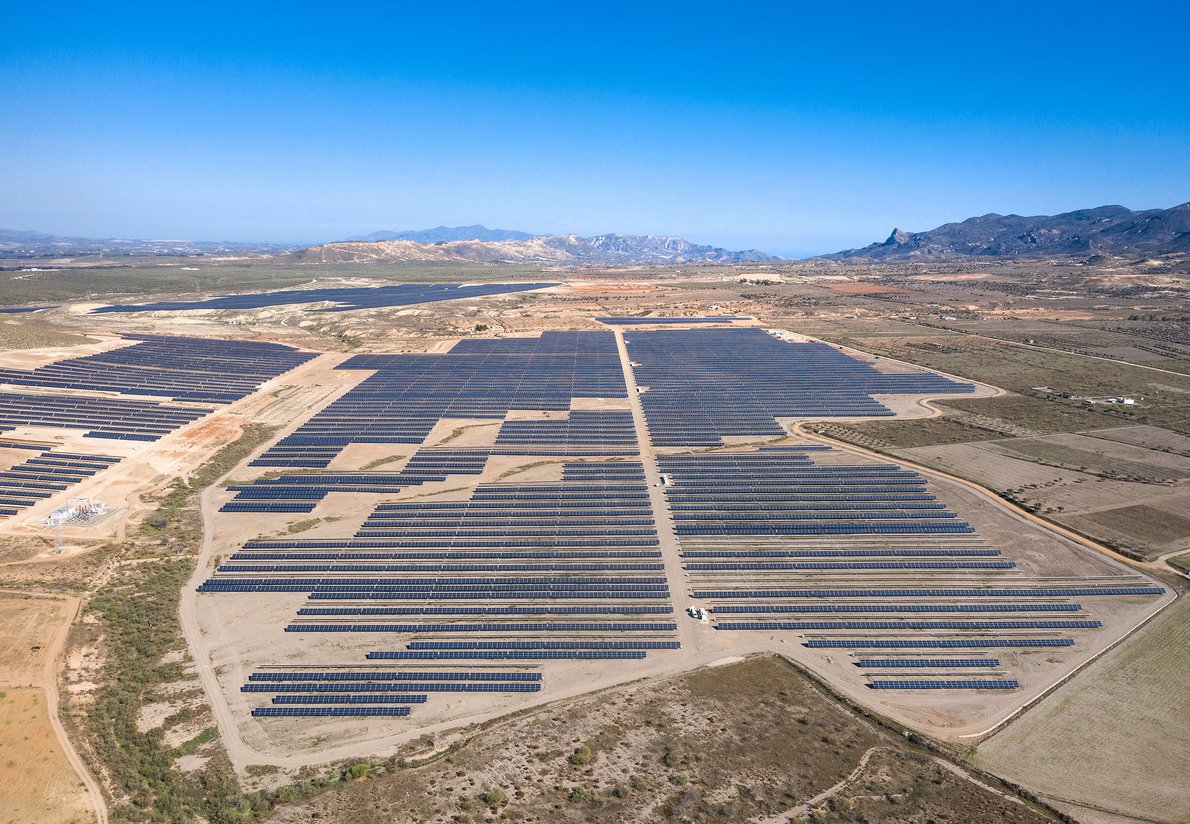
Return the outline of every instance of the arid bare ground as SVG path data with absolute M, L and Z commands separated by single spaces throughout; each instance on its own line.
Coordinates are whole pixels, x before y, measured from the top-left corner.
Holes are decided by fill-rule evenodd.
M 0 670 L 0 765 L 0 820 L 7 822 L 49 822 L 53 824 L 72 824 L 92 819 L 106 822 L 106 805 L 99 788 L 74 750 L 58 718 L 58 693 L 59 661 L 67 629 L 79 606 L 79 598 L 14 591 L 0 591 Z

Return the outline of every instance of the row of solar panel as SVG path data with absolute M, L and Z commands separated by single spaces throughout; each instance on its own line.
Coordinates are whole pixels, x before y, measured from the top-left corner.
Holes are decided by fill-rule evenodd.
M 248 680 L 264 682 L 311 681 L 367 681 L 371 680 L 388 681 L 410 680 L 419 681 L 542 681 L 540 672 L 492 672 L 479 670 L 439 671 L 399 671 L 365 670 L 361 671 L 335 670 L 331 671 L 276 671 L 251 673 Z
M 609 563 L 601 564 L 576 563 L 570 564 L 343 564 L 264 565 L 232 564 L 221 565 L 216 571 L 230 573 L 288 573 L 341 572 L 568 572 L 621 571 L 664 571 L 664 565 L 660 563 Z
M 654 518 L 632 515 L 610 515 L 593 512 L 578 518 L 562 517 L 554 513 L 536 515 L 531 512 L 522 512 L 501 517 L 499 512 L 488 512 L 483 514 L 449 517 L 449 513 L 439 513 L 432 517 L 412 518 L 405 516 L 391 519 L 384 513 L 371 516 L 365 520 L 363 526 L 372 529 L 401 529 L 418 533 L 427 529 L 457 528 L 462 529 L 497 526 L 508 527 L 591 527 L 618 526 L 651 526 L 655 524 Z
M 810 648 L 827 649 L 833 648 L 846 649 L 887 648 L 1024 648 L 1058 647 L 1073 646 L 1074 640 L 1067 638 L 966 638 L 962 639 L 814 639 L 806 641 L 804 645 Z
M 796 622 L 778 621 L 718 622 L 715 627 L 720 630 L 763 630 L 767 631 L 786 630 L 796 631 L 815 630 L 1007 630 L 1032 629 L 1088 629 L 1101 627 L 1102 623 L 1097 620 L 987 620 L 979 621 L 935 620 L 931 621 L 909 620 L 892 621 L 802 621 Z
M 273 697 L 271 702 L 275 705 L 378 704 L 417 704 L 426 703 L 427 695 L 401 694 L 367 694 L 321 695 L 282 694 Z
M 406 716 L 410 714 L 410 708 L 402 706 L 393 707 L 352 706 L 313 707 L 262 707 L 254 708 L 251 713 L 253 717 L 389 717 Z
M 605 601 L 635 599 L 668 599 L 669 590 L 566 590 L 545 588 L 518 590 L 477 590 L 459 591 L 427 590 L 393 591 L 311 592 L 309 597 L 313 600 L 440 600 L 448 599 L 475 600 L 601 599 Z M 226 592 L 309 592 L 309 587 L 281 585 L 264 585 L 253 587 L 204 590 Z
M 952 659 L 928 658 L 881 658 L 879 659 L 863 659 L 856 662 L 857 666 L 863 668 L 895 669 L 902 668 L 973 668 L 996 667 L 1001 666 L 998 658 L 974 658 Z
M 938 680 L 900 679 L 888 681 L 874 681 L 867 684 L 868 688 L 877 689 L 1017 689 L 1021 686 L 1018 680 L 1012 679 L 950 679 Z
M 891 547 L 884 549 L 797 549 L 731 550 L 727 549 L 711 550 L 681 550 L 682 558 L 772 558 L 795 557 L 995 557 L 1001 554 L 999 550 L 972 548 L 901 548 Z
M 816 511 L 798 512 L 788 511 L 763 515 L 740 514 L 711 511 L 689 515 L 678 513 L 673 514 L 674 521 L 680 526 L 690 526 L 689 522 L 704 525 L 718 525 L 726 528 L 753 523 L 780 524 L 789 522 L 814 521 L 921 520 L 944 520 L 958 518 L 954 512 L 936 510 L 918 511 L 907 509 L 854 510 L 842 505 L 831 508 L 826 508 Z
M 960 612 L 988 613 L 997 612 L 1076 612 L 1082 609 L 1081 603 L 1017 603 L 983 604 L 876 604 L 803 604 L 717 605 L 711 609 L 716 614 L 813 613 L 868 613 L 913 612 L 939 613 Z
M 788 517 L 783 513 L 810 513 L 812 517 L 822 512 L 842 511 L 847 512 L 872 511 L 880 512 L 884 511 L 899 512 L 927 518 L 926 513 L 945 510 L 945 504 L 934 501 L 901 501 L 855 502 L 837 500 L 828 502 L 807 501 L 793 504 L 781 505 L 762 504 L 742 506 L 738 505 L 718 506 L 711 504 L 706 506 L 682 505 L 673 507 L 673 520 L 686 520 L 703 518 L 707 512 L 720 513 L 732 520 L 762 520 L 774 517 Z M 947 517 L 954 517 L 953 513 L 947 513 Z
M 587 640 L 582 641 L 416 641 L 407 643 L 406 648 L 412 650 L 497 650 L 501 649 L 520 650 L 536 650 L 559 649 L 575 650 L 584 649 L 633 649 L 642 650 L 679 649 L 681 644 L 677 641 L 641 640 L 613 641 Z
M 364 587 L 396 588 L 405 586 L 458 588 L 464 586 L 554 586 L 602 588 L 616 587 L 633 588 L 640 587 L 648 589 L 666 586 L 666 578 L 662 576 L 634 577 L 576 577 L 564 578 L 537 576 L 531 577 L 485 577 L 412 578 L 368 577 L 338 577 L 292 578 L 283 579 L 288 583 L 309 585 L 313 587 L 337 589 Z M 272 583 L 272 579 L 254 578 L 219 578 L 214 583 Z
M 383 657 L 398 660 L 589 660 L 612 659 L 621 660 L 646 658 L 647 653 L 643 651 L 621 650 L 584 650 L 572 651 L 542 650 L 456 651 L 418 651 L 406 650 L 384 653 Z
M 408 607 L 302 607 L 296 612 L 300 616 L 353 616 L 376 615 L 452 615 L 471 616 L 494 615 L 508 616 L 517 615 L 590 615 L 619 614 L 672 614 L 672 606 L 623 604 L 618 605 L 560 606 L 531 606 L 527 607 L 513 606 L 495 607 L 487 606 L 449 607 L 428 606 Z
M 666 497 L 671 509 L 675 511 L 696 511 L 706 509 L 708 504 L 718 511 L 766 511 L 771 508 L 779 509 L 790 506 L 796 509 L 802 504 L 823 501 L 838 503 L 865 502 L 920 502 L 937 501 L 934 495 L 917 491 L 902 493 L 883 491 L 856 494 L 840 492 L 800 491 L 796 494 L 767 490 L 750 492 L 744 495 L 735 490 L 730 493 L 684 493 L 668 490 Z
M 471 529 L 460 527 L 453 529 L 433 529 L 419 530 L 415 534 L 420 537 L 525 537 L 529 536 L 548 537 L 578 537 L 589 534 L 589 530 L 577 528 L 556 528 L 545 524 L 542 528 L 533 530 L 521 528 L 504 530 L 479 528 Z M 618 528 L 614 529 L 605 527 L 599 530 L 600 534 L 615 536 L 648 536 L 656 534 L 655 530 L 642 528 Z M 356 530 L 354 536 L 361 538 L 392 537 L 407 534 L 408 530 L 392 529 L 365 529 Z M 289 506 L 281 503 L 272 503 L 268 506 Z M 310 511 L 281 509 L 275 511 Z M 928 531 L 949 531 L 947 530 L 924 530 Z M 948 530 L 952 531 L 971 531 L 969 530 Z M 231 502 L 224 506 L 230 506 Z
M 262 512 L 281 513 L 308 513 L 313 511 L 315 504 L 311 503 L 283 502 L 274 502 L 230 501 L 220 507 L 220 512 L 258 513 Z
M 525 622 L 521 623 L 496 623 L 488 624 L 466 623 L 431 624 L 320 624 L 316 623 L 287 625 L 285 631 L 290 632 L 382 632 L 405 633 L 447 632 L 664 632 L 676 630 L 676 622 L 650 622 L 628 623 L 619 622 L 593 623 L 561 622 L 555 623 Z
M 468 552 L 464 551 L 446 552 L 345 552 L 329 553 L 307 552 L 275 552 L 260 550 L 249 550 L 233 553 L 230 557 L 234 561 L 285 560 L 343 560 L 347 561 L 370 560 L 412 561 L 421 560 L 533 560 L 537 559 L 572 560 L 645 558 L 660 558 L 660 550 L 551 551 Z
M 441 692 L 524 693 L 541 691 L 542 684 L 517 681 L 505 683 L 485 682 L 430 682 L 422 683 L 410 681 L 392 682 L 371 681 L 353 682 L 318 682 L 251 682 L 241 686 L 241 692 L 279 693 L 283 692 L 330 693 L 391 692 L 406 694 Z
M 774 525 L 768 527 L 701 525 L 678 524 L 675 529 L 678 535 L 744 535 L 799 534 L 817 535 L 826 534 L 883 534 L 910 533 L 921 534 L 974 533 L 974 529 L 967 523 L 903 523 L 874 521 L 866 523 L 829 523 Z
M 604 520 L 647 516 L 651 516 L 651 509 L 638 506 L 625 508 L 569 507 L 558 506 L 546 508 L 530 504 L 521 504 L 506 506 L 490 506 L 472 509 L 461 506 L 457 508 L 440 507 L 428 508 L 415 507 L 406 509 L 377 511 L 369 517 L 370 521 L 428 520 L 451 518 L 458 520 L 480 518 L 503 521 L 512 518 L 557 518 L 563 516 L 568 518 L 581 519 L 580 523 L 598 523 Z
M 1164 588 L 1156 586 L 1096 586 L 1086 587 L 1072 586 L 1068 587 L 968 587 L 891 589 L 887 588 L 849 589 L 786 589 L 764 590 L 702 590 L 693 592 L 695 597 L 705 599 L 738 598 L 758 599 L 769 598 L 836 598 L 859 597 L 864 598 L 939 597 L 954 598 L 977 597 L 1048 597 L 1155 595 L 1165 594 Z
M 525 536 L 525 540 L 467 540 L 463 539 L 441 540 L 429 540 L 420 535 L 418 540 L 364 539 L 348 539 L 329 541 L 310 540 L 303 542 L 291 542 L 290 548 L 399 548 L 420 549 L 451 548 L 470 549 L 532 547 L 548 546 L 552 548 L 613 547 L 643 547 L 659 545 L 658 538 L 628 538 L 622 537 L 614 539 L 590 538 L 580 539 L 547 539 L 539 536 Z
M 829 570 L 889 570 L 893 569 L 918 570 L 976 570 L 1011 569 L 1016 567 L 1015 562 L 1007 561 L 906 561 L 852 562 L 809 561 L 805 562 L 775 563 L 688 563 L 684 567 L 691 572 L 752 571 L 759 572 Z

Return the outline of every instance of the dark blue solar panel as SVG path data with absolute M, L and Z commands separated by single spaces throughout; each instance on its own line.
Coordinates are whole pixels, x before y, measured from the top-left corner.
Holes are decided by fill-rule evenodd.
M 325 288 L 230 295 L 195 301 L 165 301 L 142 304 L 124 304 L 99 307 L 92 313 L 120 313 L 150 311 L 163 311 L 252 309 L 272 306 L 327 302 L 335 304 L 321 311 L 335 312 L 369 308 L 411 305 L 446 300 L 454 300 L 535 290 L 559 285 L 555 283 L 525 283 L 479 284 L 451 283 L 397 284 L 374 287 Z
M 925 370 L 911 373 L 886 373 L 825 343 L 787 343 L 759 329 L 703 329 L 691 330 L 628 331 L 624 335 L 637 383 L 650 388 L 640 396 L 654 445 L 720 445 L 724 436 L 742 435 L 757 436 L 786 434 L 776 417 L 890 416 L 890 410 L 871 396 L 879 394 L 917 393 L 928 394 L 972 392 L 974 387 Z

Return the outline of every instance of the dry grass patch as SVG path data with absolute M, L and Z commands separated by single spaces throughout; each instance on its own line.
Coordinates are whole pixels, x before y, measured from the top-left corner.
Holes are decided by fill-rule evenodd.
M 22 686 L 40 684 L 51 639 L 64 619 L 66 604 L 63 600 L 9 594 L 0 594 L 0 685 Z
M 1190 762 L 1190 740 L 1186 719 L 1190 718 L 1190 691 L 1186 687 L 1190 666 L 1190 600 L 1182 598 L 1134 638 L 1090 666 L 1067 685 L 978 748 L 978 762 L 1037 791 L 1157 821 L 1183 820 L 1190 809 L 1190 786 L 1184 770 Z
M 49 723 L 44 695 L 40 689 L 0 689 L 0 823 L 79 824 L 92 819 L 85 788 L 67 761 Z

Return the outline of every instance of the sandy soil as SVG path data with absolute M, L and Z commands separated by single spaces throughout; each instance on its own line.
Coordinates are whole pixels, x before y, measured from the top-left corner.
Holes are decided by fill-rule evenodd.
M 68 627 L 78 609 L 79 599 L 52 595 L 0 592 L 0 725 L 0 820 L 7 822 L 70 822 L 93 820 L 105 824 L 107 816 L 104 798 L 66 735 L 58 717 L 58 665 Z
M 46 699 L 43 691 L 35 688 L 2 688 L 0 692 L 0 771 L 0 822 L 7 824 L 74 824 L 95 820 L 89 805 L 86 788 L 75 775 L 61 748 L 47 717 Z

